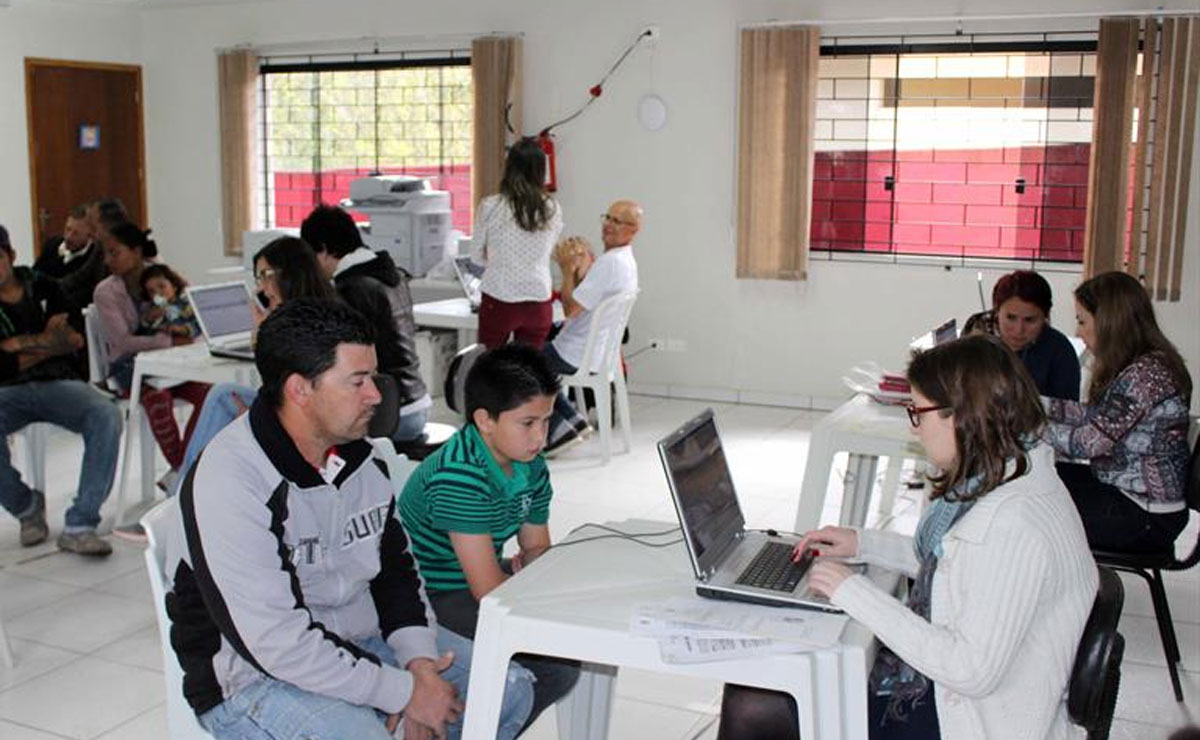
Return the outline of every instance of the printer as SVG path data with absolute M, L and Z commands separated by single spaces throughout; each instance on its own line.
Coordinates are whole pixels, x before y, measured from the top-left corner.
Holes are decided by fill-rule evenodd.
M 369 223 L 363 235 L 364 241 L 371 249 L 388 251 L 398 265 L 415 277 L 422 277 L 441 261 L 451 238 L 452 224 L 449 192 L 429 189 L 426 179 L 405 175 L 374 175 L 353 180 L 350 185 L 350 198 L 341 202 L 342 206 L 368 216 Z

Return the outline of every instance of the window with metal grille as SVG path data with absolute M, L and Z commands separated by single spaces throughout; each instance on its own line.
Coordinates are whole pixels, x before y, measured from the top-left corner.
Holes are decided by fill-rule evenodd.
M 375 54 L 350 57 L 265 57 L 260 68 L 260 145 L 263 219 L 265 228 L 298 226 L 315 205 L 325 203 L 336 204 L 349 196 L 350 181 L 368 174 L 406 174 L 427 178 L 432 189 L 449 191 L 454 228 L 469 234 L 471 225 L 472 83 L 469 50 L 384 57 Z M 367 220 L 360 214 L 353 214 L 357 220 Z
M 1096 40 L 1094 33 L 1028 37 L 974 35 L 969 37 L 880 39 L 832 38 L 823 43 L 817 106 L 811 248 L 831 255 L 852 252 L 880 255 L 921 255 L 1077 262 L 1082 258 L 1091 139 Z

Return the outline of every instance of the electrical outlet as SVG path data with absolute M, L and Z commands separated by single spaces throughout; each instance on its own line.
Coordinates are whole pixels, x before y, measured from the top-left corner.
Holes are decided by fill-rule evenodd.
M 686 340 L 680 339 L 669 339 L 667 342 L 667 352 L 682 353 L 687 352 L 687 344 Z

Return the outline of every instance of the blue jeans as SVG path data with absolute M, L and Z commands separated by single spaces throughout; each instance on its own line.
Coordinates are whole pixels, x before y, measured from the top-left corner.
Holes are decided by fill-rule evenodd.
M 564 435 L 576 430 L 586 424 L 586 418 L 570 399 L 567 388 L 562 388 L 556 396 L 547 439 L 548 443 L 556 441 Z M 559 375 L 574 374 L 578 368 L 563 359 L 552 343 L 547 342 L 542 349 L 542 353 L 552 371 Z
M 218 740 L 391 740 L 384 724 L 386 717 L 375 709 L 304 691 L 293 685 L 264 677 L 252 683 L 219 705 L 199 717 L 200 724 Z M 513 740 L 521 728 L 533 704 L 532 676 L 525 669 L 510 663 L 497 740 Z M 471 642 L 447 630 L 439 629 L 438 652 L 454 651 L 455 659 L 441 676 L 456 688 L 461 699 L 466 697 L 471 656 Z M 355 641 L 362 648 L 371 652 L 390 665 L 397 666 L 393 651 L 379 636 Z M 459 740 L 462 732 L 462 719 L 447 727 L 449 740 Z
M 248 408 L 257 397 L 257 391 L 241 385 L 230 383 L 222 383 L 212 387 L 205 398 L 183 458 L 177 489 L 204 448 L 219 432 L 240 415 L 241 411 L 234 399 L 235 393 Z M 174 496 L 175 490 L 169 493 Z
M 99 509 L 110 493 L 115 473 L 123 424 L 121 415 L 113 401 L 101 395 L 81 380 L 42 381 L 0 387 L 0 435 L 7 436 L 34 422 L 47 422 L 83 435 L 85 448 L 76 496 L 65 516 L 65 532 L 77 532 L 95 529 L 101 520 Z M 0 503 L 8 512 L 19 517 L 31 513 L 34 504 L 32 492 L 12 466 L 8 444 L 0 444 Z
M 397 441 L 406 442 L 420 438 L 424 432 L 424 428 L 429 416 L 429 408 L 419 410 L 399 416 L 396 428 L 392 434 L 392 438 Z

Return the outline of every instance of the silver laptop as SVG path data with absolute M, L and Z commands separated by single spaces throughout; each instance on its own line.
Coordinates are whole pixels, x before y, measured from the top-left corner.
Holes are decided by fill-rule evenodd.
M 251 298 L 244 283 L 239 281 L 209 285 L 188 287 L 187 295 L 212 355 L 252 361 L 254 357 L 252 342 L 254 319 L 250 303 Z
M 811 550 L 797 563 L 792 563 L 791 554 L 798 539 L 794 537 L 771 536 L 760 531 L 747 531 L 713 415 L 710 408 L 662 439 L 657 445 L 697 581 L 697 593 L 702 596 L 778 606 L 789 606 L 841 612 L 824 597 L 810 591 L 807 585 L 807 572 L 812 562 Z
M 928 332 L 916 338 L 910 344 L 910 348 L 914 350 L 926 350 L 954 340 L 958 338 L 957 322 L 955 318 L 950 318 L 935 327 Z
M 482 299 L 481 283 L 484 267 L 474 263 L 469 256 L 457 256 L 453 262 L 456 276 L 465 296 L 469 302 L 472 312 L 478 312 Z

